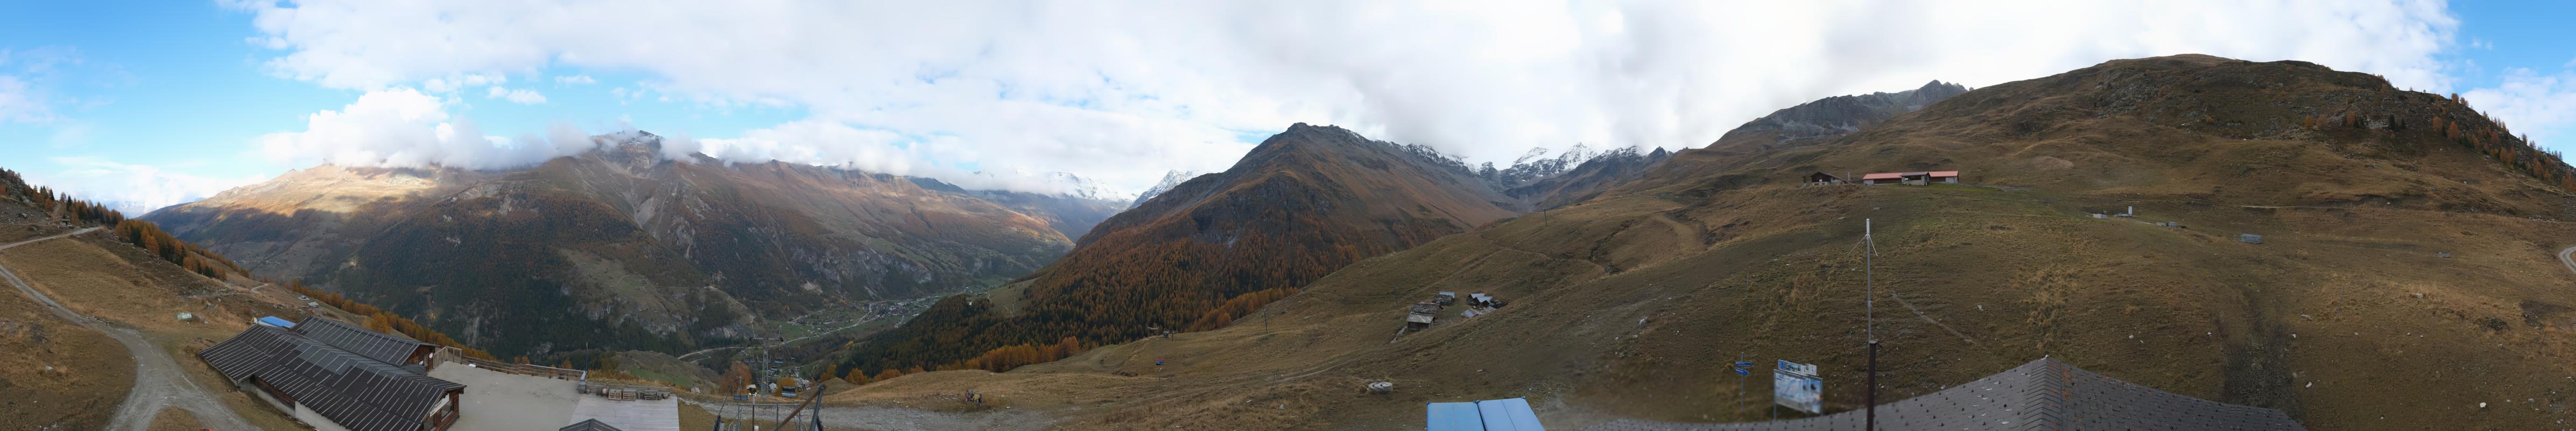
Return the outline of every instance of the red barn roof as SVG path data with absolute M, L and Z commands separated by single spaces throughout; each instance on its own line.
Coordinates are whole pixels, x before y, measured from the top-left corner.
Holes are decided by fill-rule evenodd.
M 1959 176 L 1959 171 L 1934 171 L 1929 173 L 1929 176 L 1934 178 L 1955 177 Z
M 1898 179 L 1904 174 L 1900 173 L 1870 173 L 1865 175 L 1861 178 L 1865 180 L 1886 179 Z

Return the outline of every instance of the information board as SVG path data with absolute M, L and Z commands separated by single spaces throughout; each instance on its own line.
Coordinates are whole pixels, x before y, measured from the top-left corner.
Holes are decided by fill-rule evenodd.
M 1776 404 L 1811 414 L 1821 414 L 1821 378 L 1815 375 L 1816 367 L 1811 364 L 1801 364 L 1785 361 L 1778 361 L 1774 379 L 1774 395 Z

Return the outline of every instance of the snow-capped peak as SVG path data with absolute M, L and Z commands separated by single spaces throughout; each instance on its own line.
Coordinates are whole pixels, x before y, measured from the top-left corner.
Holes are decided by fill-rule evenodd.
M 1131 208 L 1168 191 L 1183 182 L 1204 174 L 1196 171 L 1174 170 L 1168 172 L 1157 184 L 1147 189 L 1137 196 L 1131 203 Z

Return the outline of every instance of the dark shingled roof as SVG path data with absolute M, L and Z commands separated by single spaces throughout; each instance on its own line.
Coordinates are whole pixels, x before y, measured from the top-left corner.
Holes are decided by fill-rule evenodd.
M 435 348 L 435 345 L 392 334 L 368 330 L 349 323 L 327 318 L 308 318 L 291 330 L 346 351 L 390 364 L 403 365 L 418 348 L 425 347 Z
M 601 422 L 596 419 L 590 419 L 558 429 L 558 431 L 623 431 Z
M 449 392 L 463 389 L 463 385 L 441 380 L 345 350 L 293 330 L 255 324 L 241 334 L 201 351 L 198 356 L 229 380 L 237 382 L 257 378 L 342 427 L 355 431 L 408 431 L 420 429 L 434 404 Z M 298 327 L 318 327 L 312 323 L 330 321 L 326 319 L 309 319 Z
M 1998 374 L 1930 394 L 1879 406 L 1878 427 L 1882 430 L 2132 430 L 2305 430 L 2302 426 L 2279 410 L 2210 401 L 2139 386 L 2044 358 Z M 1669 423 L 1634 420 L 1620 420 L 1585 428 L 1597 431 L 1723 431 L 1862 430 L 1865 411 L 1854 410 L 1818 417 L 1772 422 L 1728 423 Z

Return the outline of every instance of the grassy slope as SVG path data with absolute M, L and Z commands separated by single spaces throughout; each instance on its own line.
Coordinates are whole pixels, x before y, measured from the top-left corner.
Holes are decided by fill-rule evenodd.
M 1745 382 L 1751 399 L 1738 399 L 1727 361 L 1789 359 L 1820 364 L 1831 410 L 1857 408 L 1863 356 L 1860 220 L 1877 222 L 1881 380 L 1891 398 L 1927 393 L 2046 355 L 2135 383 L 2208 399 L 2286 409 L 2313 429 L 2548 428 L 2575 385 L 2576 346 L 2567 343 L 2576 291 L 2554 251 L 2576 243 L 2576 227 L 2550 220 L 2564 194 L 2446 142 L 2401 132 L 2300 130 L 2296 108 L 2348 97 L 2390 112 L 2440 112 L 2429 99 L 2351 83 L 2369 80 L 2281 64 L 2245 64 L 2188 57 L 2135 61 L 1978 90 L 1833 144 L 1749 155 L 1691 176 L 1655 177 L 1613 196 L 1517 219 L 1353 265 L 1227 329 L 1128 343 L 1009 373 L 946 372 L 907 376 L 835 400 L 873 402 L 969 388 L 1011 395 L 1096 428 L 1234 427 L 1396 429 L 1419 426 L 1421 402 L 1530 397 L 1551 427 L 1575 427 L 1623 417 L 1684 421 L 1754 420 L 1763 417 L 1765 380 Z M 1793 187 L 1803 169 L 1893 170 L 1917 165 L 1970 170 L 1970 181 L 2026 187 L 2017 192 L 1961 187 Z M 1395 337 L 1403 305 L 1440 290 L 1485 291 L 1515 300 L 1499 313 Z M 2134 205 L 2147 221 L 2181 221 L 2189 230 L 2088 215 Z M 1360 396 L 1360 383 L 1379 378 L 1398 383 L 1392 396 Z M 2283 84 L 2233 88 L 2208 83 L 2247 78 Z M 2235 243 L 2235 233 L 2264 233 L 2266 244 Z
M 221 392 L 224 402 L 256 425 L 281 429 L 293 426 L 289 422 L 241 392 L 220 390 L 223 378 L 194 358 L 196 351 L 238 333 L 259 316 L 297 316 L 288 304 L 293 301 L 293 294 L 271 287 L 255 293 L 186 272 L 131 247 L 94 237 L 29 244 L 0 253 L 0 259 L 40 290 L 78 312 L 110 321 L 119 326 L 133 328 L 166 348 L 195 381 Z M 201 322 L 177 322 L 171 317 L 182 311 L 195 313 Z M 104 357 L 126 358 L 122 349 L 103 339 L 109 346 Z M 113 410 L 115 402 L 110 401 L 104 408 Z M 131 373 L 131 364 L 119 368 Z
M 120 345 L 99 332 L 57 318 L 40 304 L 12 290 L 0 295 L 0 393 L 8 394 L 6 403 L 0 403 L 0 417 L 9 417 L 14 424 L 0 429 L 43 429 L 50 426 L 83 429 L 104 426 L 131 386 L 134 370 L 133 362 Z

